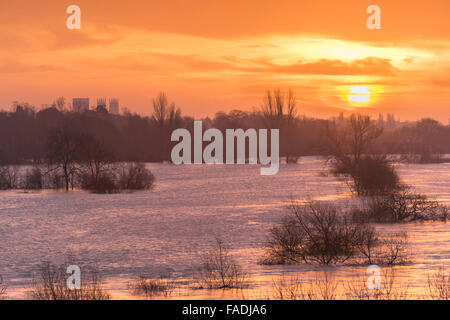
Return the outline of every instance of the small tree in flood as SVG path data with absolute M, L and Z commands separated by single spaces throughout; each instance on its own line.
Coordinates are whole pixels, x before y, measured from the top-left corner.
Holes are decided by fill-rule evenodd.
M 240 288 L 244 286 L 245 276 L 241 269 L 241 268 L 230 254 L 229 250 L 222 240 L 216 239 L 214 247 L 202 256 L 202 261 L 198 274 L 201 286 L 212 289 Z
M 424 195 L 416 193 L 409 186 L 403 186 L 394 192 L 384 195 L 371 198 L 367 200 L 367 209 L 356 213 L 355 217 L 362 221 L 393 223 L 430 220 L 435 221 L 440 220 L 445 222 L 448 218 L 448 207 L 441 205 L 438 201 L 430 200 Z
M 82 268 L 81 277 L 81 287 L 78 289 L 72 289 L 68 288 L 67 281 L 68 275 L 66 271 L 67 266 L 72 264 L 72 262 L 58 266 L 54 265 L 49 262 L 44 262 L 39 266 L 39 271 L 33 279 L 29 293 L 30 298 L 34 300 L 108 300 L 112 297 L 103 289 L 102 280 L 99 271 L 94 268 Z
M 406 234 L 379 235 L 376 231 L 375 227 L 363 222 L 357 221 L 351 216 L 334 206 L 317 202 L 311 202 L 305 205 L 291 204 L 288 215 L 277 225 L 271 229 L 269 241 L 266 246 L 266 255 L 262 263 L 267 264 L 312 263 L 327 265 L 348 262 L 367 264 L 394 265 L 406 262 L 408 258 Z
M 271 237 L 267 246 L 268 252 L 268 260 L 281 262 L 308 263 L 315 263 L 327 265 L 346 261 L 356 254 L 356 245 L 360 240 L 363 229 L 360 224 L 354 223 L 348 218 L 342 215 L 340 211 L 335 207 L 318 203 L 311 202 L 307 205 L 292 204 L 290 207 L 290 215 L 285 218 L 282 223 L 271 230 Z
M 151 189 L 154 184 L 155 178 L 151 171 L 147 169 L 143 163 L 129 163 L 121 167 L 119 177 L 119 181 L 120 189 L 127 190 L 142 190 Z
M 98 140 L 94 138 L 90 138 L 82 147 L 80 166 L 78 175 L 82 189 L 91 191 L 97 193 L 112 193 L 117 191 L 119 187 L 116 182 L 117 176 L 118 166 L 113 164 L 113 158 L 112 154 L 105 145 L 103 141 Z
M 354 190 L 360 195 L 365 195 L 369 196 L 374 195 L 382 195 L 392 193 L 398 189 L 400 180 L 393 167 L 390 165 L 385 157 L 365 157 L 360 159 L 358 163 L 350 173 L 350 175 L 354 183 Z
M 326 134 L 327 138 L 326 148 L 328 153 L 334 160 L 334 174 L 349 176 L 353 182 L 353 189 L 359 195 L 373 195 L 384 194 L 398 188 L 399 179 L 392 166 L 390 165 L 385 157 L 375 157 L 366 155 L 370 150 L 371 143 L 380 136 L 383 130 L 372 121 L 369 116 L 353 115 L 343 123 L 332 122 L 328 123 Z
M 69 128 L 68 125 L 64 125 L 53 132 L 48 139 L 47 150 L 47 161 L 51 171 L 60 170 L 64 178 L 66 191 L 68 191 L 75 174 L 78 168 L 78 161 L 80 158 L 81 148 L 83 141 L 83 137 L 79 134 Z

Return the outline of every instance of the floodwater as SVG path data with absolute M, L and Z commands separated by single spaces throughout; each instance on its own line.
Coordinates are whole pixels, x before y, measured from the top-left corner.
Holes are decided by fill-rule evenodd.
M 79 191 L 65 192 L 47 191 L 25 193 L 21 190 L 0 192 L 0 273 L 8 284 L 8 298 L 23 299 L 30 284 L 32 274 L 42 261 L 61 263 L 69 252 L 84 264 L 97 266 L 113 299 L 137 299 L 128 288 L 128 283 L 143 275 L 154 277 L 170 273 L 178 287 L 170 298 L 183 299 L 214 299 L 271 298 L 273 284 L 280 275 L 312 279 L 326 269 L 335 275 L 336 281 L 344 283 L 356 276 L 365 276 L 366 267 L 325 267 L 309 265 L 291 266 L 264 266 L 257 264 L 262 254 L 261 249 L 273 224 L 279 221 L 291 199 L 311 199 L 347 201 L 350 194 L 346 183 L 326 174 L 326 164 L 321 158 L 303 157 L 297 164 L 281 165 L 278 175 L 261 177 L 258 165 L 194 165 L 176 166 L 168 164 L 148 164 L 156 178 L 156 187 L 152 191 L 107 195 L 91 194 Z M 412 263 L 396 268 L 398 281 L 409 288 L 413 296 L 419 298 L 426 293 L 428 275 L 442 267 L 450 267 L 450 224 L 441 222 L 376 226 L 384 231 L 408 231 L 412 252 Z M 217 236 L 229 244 L 232 253 L 247 274 L 248 288 L 239 291 L 196 289 L 193 281 L 202 253 L 210 247 Z M 450 205 L 450 164 L 408 165 L 398 165 L 398 171 L 403 181 L 414 186 L 421 193 Z

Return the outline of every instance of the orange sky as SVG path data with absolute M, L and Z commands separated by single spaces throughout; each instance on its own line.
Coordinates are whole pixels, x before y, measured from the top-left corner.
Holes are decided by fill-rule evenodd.
M 404 119 L 415 119 L 431 115 L 447 124 L 450 114 L 450 0 L 388 0 L 343 0 L 337 1 L 265 0 L 119 1 L 93 0 L 51 1 L 0 1 L 0 7 L 0 107 L 6 109 L 14 100 L 27 101 L 39 107 L 59 97 L 91 97 L 91 104 L 99 97 L 118 97 L 122 105 L 143 114 L 151 114 L 151 98 L 163 90 L 187 114 L 199 117 L 237 108 L 249 110 L 258 106 L 265 91 L 271 88 L 294 89 L 301 112 L 311 116 L 327 117 L 336 115 L 343 110 L 367 113 L 392 112 Z M 66 7 L 74 3 L 81 7 L 82 30 L 67 30 L 66 25 Z M 366 7 L 374 3 L 381 7 L 382 30 L 368 30 L 366 26 Z M 354 103 L 350 97 L 355 90 L 358 100 L 362 93 L 364 103 Z

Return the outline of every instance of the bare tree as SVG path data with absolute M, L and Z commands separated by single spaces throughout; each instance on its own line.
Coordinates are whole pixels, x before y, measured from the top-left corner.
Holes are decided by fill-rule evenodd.
M 166 159 L 168 154 L 167 150 L 168 150 L 167 146 L 169 142 L 170 131 L 172 131 L 181 120 L 181 110 L 175 107 L 175 103 L 173 102 L 169 103 L 167 96 L 163 91 L 153 100 L 153 112 L 152 119 L 154 123 L 158 130 L 159 135 L 160 149 L 160 160 L 162 161 Z
M 263 116 L 263 120 L 267 128 L 280 128 L 287 122 L 291 121 L 295 118 L 297 114 L 296 103 L 296 99 L 291 89 L 290 88 L 286 95 L 281 92 L 280 89 L 277 89 L 272 92 L 268 90 L 264 98 L 263 103 L 261 106 L 261 111 Z
M 381 194 L 396 189 L 399 181 L 394 169 L 390 166 L 386 158 L 382 156 L 369 156 L 371 144 L 382 134 L 383 128 L 366 116 L 352 114 L 346 121 L 335 121 L 327 123 L 326 132 L 326 152 L 334 161 L 334 173 L 350 176 L 353 180 L 353 189 L 360 195 L 366 195 Z
M 121 166 L 119 174 L 119 187 L 123 190 L 145 190 L 152 189 L 154 185 L 155 178 L 151 171 L 147 169 L 143 163 L 130 163 Z
M 281 133 L 284 153 L 288 162 L 290 161 L 291 153 L 291 140 L 292 132 L 297 114 L 296 98 L 291 89 L 285 94 L 280 91 L 280 89 L 276 89 L 272 92 L 268 90 L 264 98 L 260 109 L 263 119 L 264 127 L 272 129 L 280 129 Z
M 283 124 L 284 100 L 279 89 L 275 89 L 273 93 L 269 90 L 267 92 L 262 105 L 261 104 L 261 109 L 264 123 L 267 128 L 280 128 Z
M 383 128 L 377 125 L 375 122 L 371 121 L 370 117 L 357 114 L 353 114 L 345 123 L 328 122 L 326 132 L 328 142 L 326 146 L 329 154 L 330 154 L 338 160 L 344 163 L 351 169 L 357 166 L 363 154 L 368 151 L 372 142 L 382 134 Z
M 245 275 L 241 268 L 230 254 L 229 249 L 223 241 L 217 238 L 215 241 L 215 246 L 209 251 L 203 255 L 201 264 L 198 275 L 201 286 L 204 286 L 208 288 L 219 288 L 223 289 L 232 288 L 243 288 L 245 281 Z
M 81 181 L 81 188 L 89 190 L 99 193 L 110 193 L 115 192 L 118 188 L 115 182 L 116 176 L 115 172 L 116 170 L 113 160 L 113 155 L 106 146 L 104 141 L 103 141 L 92 138 L 82 145 L 80 149 L 81 153 L 80 160 L 79 176 Z
M 80 156 L 82 141 L 82 135 L 73 131 L 66 124 L 55 130 L 50 136 L 47 147 L 47 159 L 50 169 L 48 171 L 61 170 L 64 178 L 66 191 L 68 191 L 74 176 L 79 166 L 78 163 Z

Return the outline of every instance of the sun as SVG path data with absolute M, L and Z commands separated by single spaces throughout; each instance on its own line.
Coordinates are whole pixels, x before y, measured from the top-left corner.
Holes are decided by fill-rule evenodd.
M 376 84 L 348 84 L 338 86 L 339 97 L 341 101 L 346 102 L 346 105 L 342 107 L 348 110 L 352 110 L 356 108 L 362 108 L 375 103 L 383 96 L 385 89 L 382 85 Z
M 357 105 L 365 105 L 369 104 L 372 100 L 372 95 L 369 86 L 362 85 L 358 85 L 356 86 L 351 86 L 348 91 L 347 97 L 347 101 L 352 104 Z

